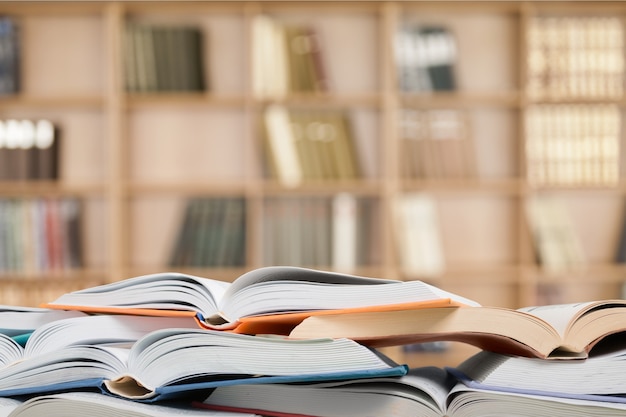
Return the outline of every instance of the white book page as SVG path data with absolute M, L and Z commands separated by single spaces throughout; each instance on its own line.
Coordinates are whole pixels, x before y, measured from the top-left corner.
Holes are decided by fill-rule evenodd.
M 563 337 L 570 323 L 574 317 L 578 315 L 580 311 L 588 307 L 592 302 L 582 303 L 560 304 L 553 305 L 526 307 L 518 310 L 523 311 L 540 318 L 552 325 L 559 334 Z
M 68 410 L 67 414 L 72 414 L 69 410 L 80 410 L 87 415 L 96 416 L 124 415 L 145 416 L 163 417 L 176 416 L 221 417 L 254 417 L 254 414 L 235 413 L 216 411 L 204 409 L 197 409 L 169 406 L 158 404 L 147 404 L 129 401 L 101 394 L 85 392 L 72 392 L 44 396 L 32 399 L 25 403 L 24 408 L 40 409 L 45 412 L 42 416 L 53 410 Z M 0 417 L 10 415 L 2 414 L 3 406 L 0 402 Z

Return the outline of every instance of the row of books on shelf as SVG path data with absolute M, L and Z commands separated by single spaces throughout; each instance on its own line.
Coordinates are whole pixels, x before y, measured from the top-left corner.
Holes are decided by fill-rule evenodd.
M 526 35 L 528 50 L 526 65 L 528 69 L 527 91 L 530 97 L 535 99 L 576 97 L 603 98 L 620 98 L 624 91 L 624 63 L 623 22 L 616 16 L 537 16 L 530 19 Z M 199 26 L 174 24 L 160 24 L 130 20 L 125 26 L 123 56 L 126 90 L 132 92 L 179 91 L 201 91 L 208 88 L 206 29 Z M 255 16 L 252 23 L 254 92 L 259 97 L 280 97 L 290 93 L 327 91 L 332 88 L 332 80 L 324 58 L 324 40 L 315 26 L 283 21 L 270 15 L 262 14 Z M 395 63 L 397 70 L 398 85 L 401 91 L 420 92 L 455 90 L 458 84 L 455 68 L 459 53 L 456 38 L 452 29 L 436 22 L 430 24 L 405 22 L 394 36 Z M 5 15 L 0 22 L 0 93 L 16 93 L 19 89 L 19 33 L 17 20 Z
M 554 196 L 548 195 L 530 197 L 526 202 L 525 208 L 530 230 L 535 246 L 536 256 L 541 266 L 547 271 L 558 272 L 570 271 L 579 269 L 586 264 L 586 258 L 580 238 L 577 234 L 564 201 Z
M 609 104 L 588 104 L 568 105 L 547 104 L 530 106 L 525 114 L 525 150 L 528 182 L 538 185 L 613 185 L 619 180 L 621 119 L 618 106 Z M 269 173 L 285 186 L 292 187 L 311 181 L 340 181 L 360 178 L 362 171 L 357 142 L 348 111 L 341 109 L 289 109 L 276 104 L 265 108 L 264 117 L 265 154 Z M 404 109 L 399 114 L 401 149 L 401 170 L 404 178 L 470 178 L 478 176 L 469 112 L 455 109 L 440 109 L 426 110 Z M 59 178 L 60 164 L 60 129 L 48 119 L 0 120 L 0 180 L 55 180 Z
M 263 209 L 263 259 L 265 265 L 291 264 L 296 265 L 326 265 L 335 270 L 351 272 L 358 266 L 371 264 L 375 259 L 374 244 L 376 231 L 373 220 L 376 209 L 375 204 L 372 200 L 358 198 L 348 193 L 341 193 L 331 198 L 302 197 L 276 198 L 267 201 Z
M 361 199 L 347 193 L 341 193 L 331 198 L 299 197 L 271 198 L 264 202 L 262 220 L 263 250 L 263 264 L 325 265 L 337 270 L 352 271 L 358 266 L 373 262 L 372 245 L 367 244 L 373 236 L 373 216 L 376 209 L 373 200 Z M 188 200 L 169 261 L 171 267 L 207 267 L 240 266 L 245 265 L 246 240 L 246 212 L 244 199 L 224 197 L 199 197 Z
M 567 105 L 545 104 L 532 106 L 526 110 L 525 120 L 526 136 L 525 150 L 528 181 L 533 184 L 542 185 L 615 185 L 619 179 L 619 170 L 621 155 L 621 111 L 617 105 L 607 104 L 589 104 Z
M 123 55 L 125 88 L 130 92 L 189 91 L 202 91 L 208 88 L 206 72 L 207 51 L 206 30 L 200 26 L 143 22 L 131 20 L 125 25 L 123 35 Z M 253 19 L 253 44 L 254 92 L 259 97 L 281 97 L 289 93 L 329 91 L 331 83 L 324 59 L 322 39 L 316 28 L 310 25 L 283 22 L 268 15 L 260 14 Z M 411 25 L 401 29 L 396 39 L 397 62 L 399 70 L 400 87 L 408 91 L 452 90 L 456 88 L 453 66 L 456 59 L 456 43 L 450 31 L 443 26 L 423 26 Z M 20 49 L 18 22 L 13 17 L 3 16 L 0 22 L 0 93 L 15 93 L 19 91 L 19 67 Z
M 131 92 L 190 91 L 203 91 L 206 87 L 205 64 L 205 47 L 204 32 L 200 27 L 130 22 L 125 25 L 124 38 L 124 68 L 126 91 Z
M 252 30 L 253 34 L 253 87 L 255 95 L 260 98 L 272 98 L 283 97 L 289 93 L 318 92 L 328 91 L 330 82 L 322 53 L 322 43 L 318 31 L 311 25 L 282 22 L 267 15 L 261 14 L 254 17 Z
M 470 116 L 467 111 L 452 109 L 419 110 L 413 109 L 402 109 L 399 116 L 401 145 L 401 161 L 402 177 L 409 179 L 432 178 L 477 178 L 476 161 L 473 143 L 473 136 L 471 131 Z
M 554 185 L 614 185 L 619 181 L 621 118 L 618 106 L 609 104 L 586 104 L 570 105 L 547 104 L 530 106 L 525 113 L 525 145 L 527 178 L 530 183 L 541 186 Z M 267 108 L 264 115 L 268 165 L 271 173 L 283 186 L 294 187 L 308 181 L 357 179 L 361 173 L 357 143 L 350 125 L 349 114 L 343 110 L 298 110 L 275 105 Z M 438 178 L 474 178 L 478 176 L 470 114 L 466 111 L 455 109 L 420 110 L 405 108 L 399 114 L 402 177 L 409 179 Z
M 264 265 L 285 264 L 305 266 L 321 266 L 350 273 L 360 266 L 373 265 L 379 262 L 376 243 L 381 232 L 376 219 L 381 208 L 375 200 L 346 193 L 326 197 L 273 197 L 264 201 L 261 220 L 262 260 Z M 8 198 L 0 199 L 0 273 L 33 273 L 66 270 L 81 267 L 81 201 L 77 198 Z M 189 199 L 179 221 L 178 234 L 172 245 L 168 265 L 172 267 L 238 267 L 246 264 L 246 203 L 242 197 L 199 197 Z M 397 196 L 392 203 L 392 237 L 399 267 L 405 277 L 436 277 L 446 273 L 446 260 L 443 237 L 440 232 L 439 210 L 436 197 L 426 192 L 410 192 Z M 538 264 L 548 272 L 560 273 L 581 270 L 587 265 L 586 255 L 564 199 L 549 192 L 528 197 L 524 208 Z M 615 262 L 624 262 L 626 258 L 626 233 L 621 233 L 615 249 Z
M 81 212 L 81 203 L 79 199 L 71 198 L 51 198 L 14 199 L 0 198 L 0 273 L 29 273 L 59 271 L 77 268 L 82 265 Z
M 7 119 L 9 120 L 0 120 L 0 181 L 9 180 L 56 180 L 59 176 L 60 149 L 59 145 L 60 139 L 59 128 L 47 119 L 28 120 Z
M 443 237 L 440 232 L 439 210 L 436 197 L 426 192 L 403 193 L 395 198 L 393 206 L 395 248 L 401 270 L 406 276 L 417 277 L 428 277 L 441 276 L 446 271 L 446 260 Z M 531 238 L 537 264 L 548 273 L 566 273 L 584 270 L 588 263 L 582 239 L 575 226 L 566 200 L 552 193 L 541 193 L 526 198 L 523 209 Z M 619 232 L 613 260 L 617 263 L 626 263 L 626 221 Z
M 439 416 L 477 416 L 494 415 L 549 416 L 625 415 L 626 411 L 625 357 L 626 301 L 615 299 L 511 309 L 486 305 L 421 281 L 399 281 L 287 266 L 273 266 L 248 271 L 230 283 L 181 273 L 156 273 L 66 293 L 53 300 L 44 300 L 39 308 L 4 306 L 0 313 L 0 397 L 8 416 L 34 415 L 35 410 L 65 410 L 65 414 L 89 410 L 95 415 L 110 415 L 114 412 L 147 415 L 266 416 L 353 417 L 365 415 L 411 417 L 418 415 Z M 460 363 L 441 368 L 423 362 L 418 368 L 384 355 L 382 347 L 427 343 L 436 341 L 470 344 L 480 349 Z
M 527 63 L 528 72 L 527 91 L 530 97 L 538 99 L 553 98 L 621 98 L 624 92 L 624 31 L 622 19 L 618 16 L 572 16 L 566 17 L 543 16 L 530 18 L 526 37 L 528 46 Z
M 294 187 L 309 181 L 337 181 L 358 179 L 361 175 L 360 163 L 352 127 L 347 111 L 330 109 L 318 110 L 289 109 L 280 105 L 270 105 L 265 110 L 263 117 L 268 171 L 281 184 L 286 187 Z
M 223 198 L 197 197 L 189 200 L 186 207 L 169 263 L 173 267 L 200 267 L 241 266 L 245 265 L 246 216 L 245 203 L 242 198 Z
M 456 39 L 453 33 L 449 28 L 439 25 L 407 24 L 401 27 L 395 37 L 395 61 L 397 70 L 398 86 L 401 91 L 412 92 L 452 91 L 457 89 L 457 80 L 455 68 L 458 56 Z

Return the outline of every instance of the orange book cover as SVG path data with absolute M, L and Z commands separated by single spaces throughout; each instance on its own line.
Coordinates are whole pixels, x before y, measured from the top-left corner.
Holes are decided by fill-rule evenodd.
M 275 334 L 288 336 L 292 329 L 310 316 L 349 313 L 385 311 L 392 311 L 454 306 L 462 306 L 464 305 L 450 299 L 432 300 L 415 302 L 340 309 L 307 311 L 262 315 L 245 317 L 236 322 L 217 325 L 207 323 L 197 312 L 186 310 L 176 310 L 141 308 L 131 308 L 104 306 L 84 306 L 49 304 L 42 304 L 41 307 L 62 310 L 76 310 L 94 314 L 104 314 L 141 315 L 161 317 L 188 317 L 196 321 L 199 327 L 206 329 L 229 331 L 242 334 Z

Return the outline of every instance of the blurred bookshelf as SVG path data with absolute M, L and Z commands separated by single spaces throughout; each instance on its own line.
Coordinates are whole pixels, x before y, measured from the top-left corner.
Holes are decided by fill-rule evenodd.
M 0 29 L 0 121 L 47 120 L 58 129 L 58 176 L 50 179 L 0 179 L 0 210 L 8 200 L 22 203 L 42 198 L 79 201 L 80 262 L 57 268 L 0 268 L 0 303 L 32 305 L 80 287 L 170 269 L 228 280 L 250 269 L 277 262 L 401 280 L 421 279 L 489 305 L 513 307 L 542 303 L 620 297 L 626 269 L 619 255 L 626 191 L 623 170 L 624 57 L 623 28 L 626 6 L 619 2 L 471 2 L 395 1 L 347 2 L 298 1 L 90 2 L 0 2 L 0 13 L 14 26 Z M 538 234 L 529 216 L 530 202 L 541 196 L 557 199 L 568 219 L 568 233 Z M 195 231 L 210 237 L 194 247 L 198 261 L 174 257 L 193 201 L 203 201 L 206 227 L 196 224 Z M 559 246 L 557 235 L 574 237 L 582 260 L 557 268 L 547 267 L 541 248 Z M 398 210 L 399 201 L 416 195 L 428 206 Z M 2 158 L 19 148 L 7 141 L 7 129 L 0 128 Z M 0 240 L 4 260 L 10 240 Z M 0 237 L 14 240 L 4 227 Z

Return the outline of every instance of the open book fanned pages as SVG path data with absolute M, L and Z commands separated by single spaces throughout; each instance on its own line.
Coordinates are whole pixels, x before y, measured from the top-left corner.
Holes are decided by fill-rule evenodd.
M 472 387 L 459 382 L 451 373 L 436 367 L 413 368 L 404 376 L 389 378 L 366 379 L 294 385 L 285 384 L 243 385 L 218 387 L 204 400 L 197 403 L 198 407 L 212 410 L 246 412 L 253 412 L 269 417 L 360 417 L 364 416 L 427 417 L 495 417 L 506 416 L 529 417 L 554 417 L 623 416 L 626 412 L 626 404 L 600 399 L 594 400 L 502 391 L 489 390 Z
M 114 416 L 139 417 L 261 417 L 251 413 L 238 413 L 204 410 L 179 403 L 145 404 L 92 392 L 67 392 L 42 395 L 30 398 L 23 401 L 15 399 L 0 398 L 0 415 L 8 417 L 62 416 L 67 417 L 109 417 Z
M 466 385 L 474 388 L 500 392 L 510 392 L 518 394 L 531 394 L 573 399 L 614 402 L 626 405 L 626 349 L 608 349 L 583 361 L 547 361 L 537 358 L 528 358 L 482 351 L 467 359 L 457 367 L 449 369 L 452 374 Z
M 12 337 L 29 334 L 38 328 L 44 325 L 55 321 L 69 318 L 86 316 L 84 312 L 70 310 L 66 311 L 33 307 L 6 305 L 0 305 L 0 334 Z
M 195 317 L 201 327 L 209 329 L 230 330 L 252 334 L 264 333 L 287 334 L 295 325 L 310 315 L 349 312 L 428 308 L 436 306 L 479 306 L 477 302 L 441 289 L 421 281 L 401 281 L 358 276 L 341 273 L 287 266 L 257 268 L 240 276 L 231 283 L 207 278 L 177 273 L 160 273 L 136 277 L 113 283 L 68 293 L 42 306 L 53 309 L 78 310 L 88 312 L 185 316 Z
M 626 300 L 603 300 L 593 302 L 569 304 L 559 304 L 524 308 L 516 310 L 504 308 L 482 306 L 462 309 L 442 307 L 385 311 L 319 315 L 307 318 L 293 328 L 289 335 L 294 338 L 325 337 L 346 337 L 367 345 L 378 347 L 442 340 L 465 342 L 489 351 L 549 359 L 585 359 L 594 347 L 602 341 L 617 348 L 626 346 Z
M 45 325 L 34 331 L 24 348 L 8 336 L 0 335 L 0 397 L 55 392 L 89 388 L 135 400 L 156 401 L 204 391 L 223 385 L 322 381 L 383 376 L 398 376 L 406 374 L 408 367 L 396 363 L 380 353 L 348 339 L 311 339 L 300 341 L 278 336 L 253 336 L 198 328 L 193 322 L 185 318 L 117 315 L 93 315 L 62 320 Z

